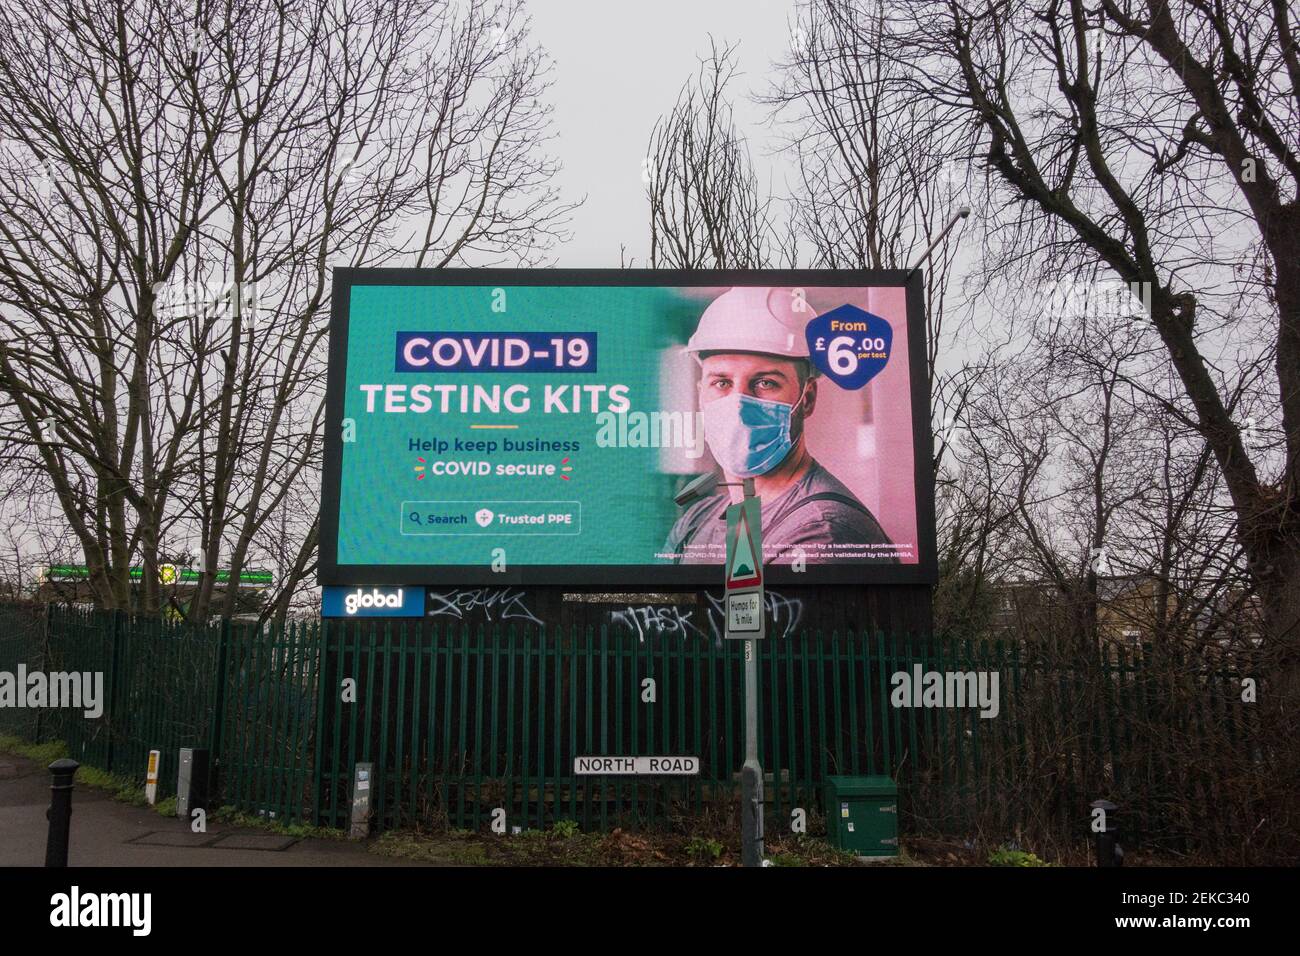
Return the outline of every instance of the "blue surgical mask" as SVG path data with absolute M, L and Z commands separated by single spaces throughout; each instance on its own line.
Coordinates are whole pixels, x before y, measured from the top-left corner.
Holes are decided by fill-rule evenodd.
M 734 391 L 727 396 L 705 404 L 702 410 L 705 437 L 713 457 L 728 474 L 739 477 L 752 477 L 768 473 L 784 460 L 792 448 L 791 423 L 793 405 L 757 398 Z

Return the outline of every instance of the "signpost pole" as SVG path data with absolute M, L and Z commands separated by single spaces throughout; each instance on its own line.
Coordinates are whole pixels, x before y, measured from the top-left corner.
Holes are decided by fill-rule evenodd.
M 745 640 L 746 756 L 742 771 L 742 864 L 746 867 L 763 865 L 763 814 L 764 800 L 762 770 L 757 747 L 758 720 L 757 715 L 758 673 L 756 640 Z
M 738 524 L 738 532 L 727 535 L 727 629 L 732 630 L 731 592 L 737 568 L 736 549 L 742 545 L 741 534 L 748 534 L 749 557 L 754 561 L 751 571 L 759 580 L 757 587 L 757 631 L 754 637 L 746 638 L 744 644 L 745 726 L 745 758 L 741 775 L 742 819 L 742 865 L 748 867 L 762 867 L 764 852 L 763 812 L 764 808 L 763 776 L 758 749 L 758 719 L 757 706 L 759 690 L 756 638 L 763 637 L 763 617 L 765 613 L 761 580 L 762 542 L 759 505 L 752 479 L 744 479 L 744 500 L 740 507 L 732 506 L 745 516 L 743 526 L 729 514 L 729 525 Z M 756 594 L 751 587 L 747 596 Z

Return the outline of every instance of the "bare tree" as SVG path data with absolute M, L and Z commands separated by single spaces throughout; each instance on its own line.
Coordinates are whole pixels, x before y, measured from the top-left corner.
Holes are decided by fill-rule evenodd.
M 528 40 L 528 23 L 515 0 L 381 0 L 358 7 L 324 0 L 215 0 L 194 5 L 165 0 L 133 0 L 108 7 L 79 0 L 61 0 L 57 16 L 10 7 L 0 15 L 0 385 L 12 402 L 0 421 L 0 436 L 40 463 L 33 482 L 53 492 L 85 555 L 96 600 L 104 607 L 129 607 L 129 565 L 139 555 L 145 567 L 145 610 L 157 610 L 159 553 L 168 535 L 196 542 L 207 572 L 188 613 L 206 620 L 219 564 L 236 578 L 256 555 L 260 533 L 287 508 L 302 546 L 281 568 L 281 609 L 313 563 L 315 501 L 296 492 L 318 483 L 329 269 L 338 266 L 537 261 L 563 233 L 567 210 L 550 184 L 556 165 L 547 156 L 549 62 Z M 223 613 L 233 613 L 235 589 L 227 589 Z
M 942 123 L 938 107 L 900 92 L 902 68 L 879 52 L 889 35 L 891 16 L 888 6 L 876 0 L 809 0 L 797 9 L 790 56 L 780 65 L 780 79 L 765 99 L 787 128 L 788 147 L 797 161 L 799 182 L 792 198 L 797 234 L 813 248 L 810 266 L 832 268 L 907 269 L 936 239 L 940 240 L 926 263 L 927 364 L 938 398 L 957 409 L 970 382 L 969 372 L 954 368 L 952 377 L 936 376 L 941 352 L 951 344 L 944 321 L 956 292 L 958 234 L 942 232 L 959 207 L 970 202 L 969 158 L 960 154 L 961 142 Z
M 1294 27 L 1286 3 L 1108 0 L 1093 8 L 1075 0 L 958 4 L 944 0 L 906 0 L 898 6 L 888 55 L 908 71 L 900 90 L 940 106 L 949 122 L 964 125 L 971 146 L 1017 201 L 991 229 L 992 267 L 1015 288 L 1046 275 L 1087 274 L 1097 266 L 1138 292 L 1186 401 L 1165 410 L 1185 417 L 1211 451 L 1232 503 L 1237 540 L 1266 609 L 1270 644 L 1283 671 L 1300 678 L 1300 486 L 1296 471 L 1300 442 L 1300 210 L 1295 197 L 1300 171 L 1293 147 L 1300 136 Z M 1283 454 L 1270 459 L 1243 440 L 1243 422 L 1234 416 L 1232 398 L 1262 360 L 1274 364 L 1273 413 L 1263 430 L 1279 430 Z
M 936 598 L 937 622 L 945 633 L 975 634 L 987 617 L 986 573 L 996 565 L 994 537 L 999 523 L 1008 520 L 992 511 L 991 490 L 978 474 L 963 476 L 952 444 L 970 433 L 965 421 L 969 400 L 991 369 L 968 307 L 961 300 L 958 232 L 943 230 L 959 207 L 989 201 L 973 192 L 980 185 L 959 137 L 941 123 L 942 111 L 934 104 L 902 92 L 904 68 L 880 53 L 889 38 L 892 11 L 878 0 L 808 0 L 798 6 L 791 30 L 791 50 L 779 67 L 778 78 L 764 99 L 785 131 L 786 151 L 795 160 L 798 178 L 790 201 L 795 231 L 813 267 L 906 270 L 938 239 L 923 268 L 927 327 L 926 360 L 936 437 L 933 464 L 937 484 L 941 583 Z
M 702 61 L 697 75 L 685 83 L 672 110 L 657 122 L 651 136 L 644 172 L 650 209 L 650 268 L 759 268 L 777 264 L 783 256 L 792 265 L 793 249 L 783 244 L 771 196 L 763 194 L 744 139 L 736 129 L 727 90 L 735 75 L 734 48 L 713 45 L 710 56 Z

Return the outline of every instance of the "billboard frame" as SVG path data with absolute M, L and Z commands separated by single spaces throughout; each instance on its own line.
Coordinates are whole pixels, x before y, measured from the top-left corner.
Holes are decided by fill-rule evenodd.
M 918 561 L 915 565 L 809 564 L 803 573 L 781 565 L 770 565 L 764 570 L 769 585 L 934 585 L 938 576 L 930 397 L 925 355 L 924 277 L 921 270 L 777 269 L 725 270 L 450 268 L 442 269 L 334 267 L 332 277 L 317 581 L 322 586 L 483 586 L 562 587 L 612 590 L 696 590 L 720 585 L 720 567 L 710 564 L 674 565 L 510 565 L 502 572 L 485 565 L 339 565 L 337 560 L 339 501 L 343 446 L 341 430 L 345 401 L 351 289 L 355 286 L 650 287 L 786 286 L 801 287 L 902 287 L 905 292 L 911 394 Z

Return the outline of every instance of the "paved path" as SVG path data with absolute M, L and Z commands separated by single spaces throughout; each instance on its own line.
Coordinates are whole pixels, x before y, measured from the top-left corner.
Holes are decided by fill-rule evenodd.
M 70 866 L 222 866 L 245 867 L 292 866 L 418 866 L 426 864 L 369 854 L 363 844 L 343 841 L 282 838 L 267 831 L 210 823 L 207 834 L 192 834 L 186 822 L 161 816 L 152 810 L 114 801 L 105 793 L 78 785 L 74 790 L 69 859 Z M 45 767 L 19 756 L 0 753 L 0 867 L 43 866 L 46 842 L 50 776 Z

